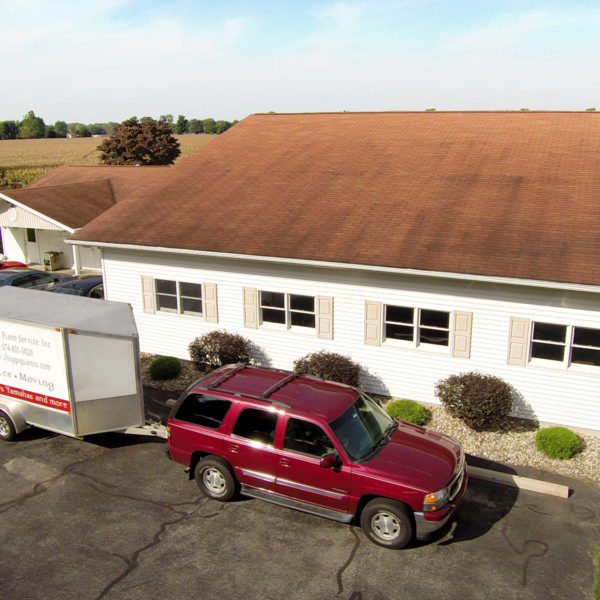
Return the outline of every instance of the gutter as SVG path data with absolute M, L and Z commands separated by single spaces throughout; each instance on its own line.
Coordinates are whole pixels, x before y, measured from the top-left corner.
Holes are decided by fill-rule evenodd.
M 272 263 L 334 269 L 353 270 L 401 275 L 409 275 L 421 277 L 440 278 L 487 283 L 565 290 L 600 294 L 600 286 L 538 280 L 446 272 L 390 267 L 300 259 L 208 251 L 170 248 L 137 245 L 73 240 L 68 239 L 64 242 L 75 245 L 112 248 L 117 249 L 185 255 Z

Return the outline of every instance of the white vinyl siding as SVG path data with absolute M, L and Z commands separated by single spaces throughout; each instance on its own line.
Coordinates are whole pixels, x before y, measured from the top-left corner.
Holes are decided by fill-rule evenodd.
M 109 299 L 132 303 L 139 332 L 142 351 L 189 358 L 187 346 L 194 338 L 217 328 L 240 334 L 255 343 L 258 362 L 278 368 L 292 369 L 294 360 L 309 353 L 325 350 L 349 356 L 363 367 L 361 382 L 368 391 L 435 403 L 434 389 L 436 381 L 453 374 L 474 370 L 504 378 L 518 392 L 513 414 L 534 417 L 541 421 L 600 429 L 600 376 L 596 367 L 560 369 L 529 363 L 523 369 L 507 363 L 511 319 L 559 323 L 600 330 L 600 302 L 597 294 L 433 278 L 280 264 L 112 249 L 106 248 L 104 252 L 104 269 Z M 388 304 L 444 311 L 452 310 L 451 327 L 459 313 L 471 314 L 469 357 L 395 345 L 376 345 L 384 325 L 380 321 L 383 306 Z M 335 299 L 335 337 L 328 339 L 289 330 L 284 331 L 249 325 L 258 320 L 258 290 L 275 290 L 287 293 Z M 217 285 L 219 297 L 219 325 L 195 318 L 176 318 L 166 313 L 149 314 L 144 312 L 139 278 L 149 273 L 158 278 L 197 282 L 209 281 Z

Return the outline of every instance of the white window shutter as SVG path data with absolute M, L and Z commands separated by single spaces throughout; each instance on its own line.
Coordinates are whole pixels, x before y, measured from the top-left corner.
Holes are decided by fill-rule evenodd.
M 154 285 L 154 281 L 152 277 L 146 276 L 141 276 L 142 283 L 143 305 L 143 312 L 154 314 L 155 312 L 155 302 Z
M 365 317 L 364 340 L 365 344 L 375 345 L 379 346 L 381 343 L 382 332 L 381 330 L 382 306 L 381 302 L 367 300 L 365 303 Z
M 472 312 L 460 312 L 456 311 L 454 314 L 453 333 L 452 344 L 452 357 L 470 358 L 472 322 Z
M 317 304 L 317 334 L 319 338 L 328 339 L 333 339 L 333 297 L 328 297 L 320 296 L 316 298 Z
M 528 361 L 530 320 L 522 318 L 511 318 L 510 323 L 509 340 L 507 364 L 525 366 Z
M 218 314 L 217 291 L 217 284 L 203 283 L 203 290 L 204 317 L 206 322 L 218 323 Z
M 243 288 L 243 321 L 244 327 L 253 328 L 258 328 L 258 291 L 254 288 Z

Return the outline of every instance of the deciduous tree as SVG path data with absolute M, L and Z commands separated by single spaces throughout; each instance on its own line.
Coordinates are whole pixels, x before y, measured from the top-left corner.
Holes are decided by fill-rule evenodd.
M 68 132 L 68 128 L 66 122 L 62 121 L 56 121 L 54 125 L 54 129 L 57 137 L 64 138 L 66 137 Z
M 188 132 L 191 133 L 196 134 L 200 134 L 204 132 L 204 128 L 203 123 L 201 120 L 197 119 L 190 119 L 188 125 Z
M 168 124 L 162 121 L 146 121 L 141 123 L 135 116 L 117 126 L 114 136 L 107 139 L 98 147 L 101 159 L 105 164 L 116 165 L 164 165 L 173 163 L 180 153 L 179 142 L 173 137 L 171 129 Z
M 33 110 L 30 110 L 21 122 L 19 128 L 19 137 L 24 138 L 41 138 L 45 136 L 45 124 L 42 118 L 36 116 Z
M 0 124 L 0 139 L 16 139 L 19 133 L 19 124 L 15 121 L 2 121 Z
M 206 118 L 208 119 L 204 119 L 203 123 L 204 133 L 210 134 L 214 134 L 215 132 L 215 126 L 216 124 L 214 119 L 212 118 Z
M 175 132 L 178 134 L 183 134 L 187 132 L 188 130 L 188 121 L 185 116 L 180 114 L 175 125 Z

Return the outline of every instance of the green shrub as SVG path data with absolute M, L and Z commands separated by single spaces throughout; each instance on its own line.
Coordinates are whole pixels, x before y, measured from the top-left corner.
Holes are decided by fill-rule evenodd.
M 178 376 L 181 370 L 181 361 L 175 357 L 163 356 L 157 358 L 152 361 L 149 367 L 149 373 L 152 380 L 163 380 L 172 379 Z
M 387 414 L 393 418 L 397 419 L 418 425 L 423 425 L 427 420 L 427 413 L 423 406 L 414 401 L 403 399 L 390 402 L 386 407 Z
M 470 372 L 457 375 L 453 375 L 437 383 L 435 387 L 435 393 L 451 415 L 461 419 L 471 428 L 478 431 L 498 429 L 506 420 L 512 406 L 512 395 L 509 385 L 500 378 L 475 372 Z
M 309 354 L 299 359 L 294 362 L 294 371 L 324 379 L 358 387 L 359 381 L 360 366 L 348 357 L 335 353 L 321 351 L 315 353 Z
M 249 363 L 251 359 L 251 346 L 249 340 L 238 334 L 230 333 L 224 330 L 215 330 L 197 338 L 189 344 L 188 348 L 191 359 L 195 366 L 200 369 L 214 369 L 230 363 Z
M 555 426 L 539 430 L 536 435 L 536 447 L 545 454 L 551 458 L 570 459 L 578 450 L 580 446 L 580 439 L 573 431 L 565 427 Z

